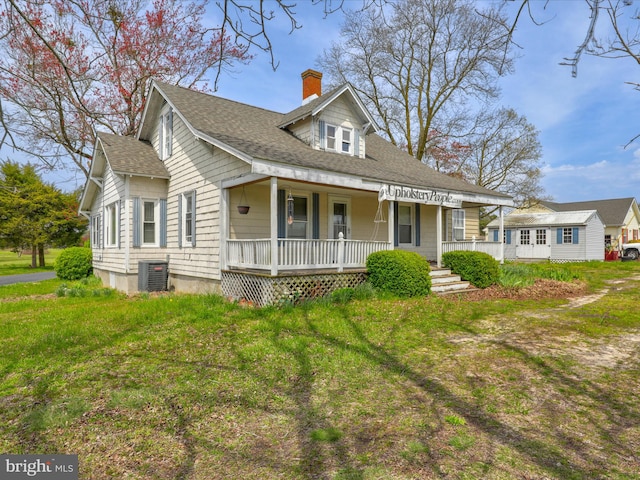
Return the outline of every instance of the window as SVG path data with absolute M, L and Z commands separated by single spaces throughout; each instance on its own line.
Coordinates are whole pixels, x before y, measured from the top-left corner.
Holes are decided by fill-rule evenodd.
M 537 229 L 536 232 L 536 245 L 545 245 L 547 244 L 546 235 L 546 230 L 544 229 Z
M 196 247 L 196 194 L 195 190 L 181 195 L 179 200 L 180 204 L 179 208 L 180 212 L 180 230 L 178 234 L 180 235 L 180 246 L 185 246 Z
M 336 148 L 336 127 L 332 125 L 327 125 L 326 130 L 326 148 L 329 150 L 335 150 Z
M 353 130 L 349 128 L 326 124 L 325 129 L 325 136 L 326 138 L 324 146 L 326 150 L 330 150 L 348 154 L 353 154 L 354 150 L 353 143 Z
M 165 107 L 162 112 L 160 118 L 158 136 L 158 146 L 160 159 L 165 160 L 170 157 L 172 153 L 173 135 L 173 120 L 172 109 L 169 107 Z
M 100 248 L 101 244 L 100 240 L 101 224 L 101 215 L 96 215 L 91 217 L 91 246 L 94 248 Z
M 351 129 L 342 128 L 342 150 L 340 150 L 344 153 L 351 153 L 351 135 L 352 133 Z
M 563 228 L 562 233 L 563 231 L 563 244 L 569 244 L 573 243 L 573 234 L 572 236 L 573 229 L 571 228 Z
M 612 244 L 612 237 L 609 233 L 607 236 L 606 234 L 604 238 L 605 240 L 605 247 L 610 247 Z
M 452 236 L 454 241 L 461 241 L 465 239 L 465 211 L 460 209 L 458 210 L 452 210 Z
M 307 239 L 308 219 L 308 198 L 301 196 L 293 196 L 293 217 L 287 221 L 287 238 Z
M 143 244 L 152 245 L 157 244 L 157 201 L 143 201 L 143 209 L 142 236 Z
M 412 244 L 412 210 L 411 206 L 407 205 L 398 205 L 398 240 L 400 244 Z
M 118 237 L 118 205 L 116 201 L 106 207 L 105 212 L 105 232 L 106 246 L 116 246 Z
M 520 244 L 523 245 L 530 245 L 530 230 L 521 230 L 520 233 Z

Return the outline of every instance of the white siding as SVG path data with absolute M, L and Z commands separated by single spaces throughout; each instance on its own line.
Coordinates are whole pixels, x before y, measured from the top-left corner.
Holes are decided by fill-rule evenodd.
M 177 277 L 197 277 L 203 279 L 220 280 L 220 180 L 237 176 L 250 171 L 249 165 L 221 150 L 194 138 L 178 115 L 173 116 L 173 152 L 171 157 L 166 160 L 165 164 L 171 175 L 167 196 L 167 248 L 163 249 L 166 257 L 170 260 L 170 275 Z M 196 246 L 178 246 L 178 199 L 181 194 L 196 190 Z M 157 146 L 157 128 L 152 143 Z
M 98 268 L 122 273 L 126 272 L 125 249 L 125 213 L 124 202 L 121 201 L 124 196 L 125 186 L 124 180 L 113 172 L 106 163 L 106 168 L 103 177 L 103 190 L 99 191 L 94 200 L 91 210 L 92 215 L 101 215 L 101 237 L 102 241 L 101 246 L 92 246 L 94 258 L 94 267 Z M 107 246 L 107 241 L 105 234 L 108 220 L 105 215 L 106 207 L 114 203 L 118 205 L 118 229 L 119 243 L 117 240 L 115 246 Z
M 590 219 L 586 227 L 586 234 L 585 256 L 586 260 L 604 260 L 604 226 L 600 219 L 597 215 L 593 215 Z

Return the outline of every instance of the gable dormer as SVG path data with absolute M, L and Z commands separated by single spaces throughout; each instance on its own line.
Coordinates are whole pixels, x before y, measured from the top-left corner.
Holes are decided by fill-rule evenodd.
M 373 118 L 360 99 L 355 90 L 350 84 L 346 84 L 323 95 L 321 83 L 322 73 L 311 70 L 302 73 L 302 84 L 303 102 L 302 106 L 285 115 L 279 127 L 287 130 L 295 136 L 317 150 L 364 158 L 366 151 L 366 135 L 372 131 L 377 131 L 377 127 Z

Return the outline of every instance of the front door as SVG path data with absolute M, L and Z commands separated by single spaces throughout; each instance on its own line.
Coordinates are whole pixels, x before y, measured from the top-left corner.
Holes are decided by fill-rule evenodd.
M 351 237 L 350 216 L 350 199 L 343 197 L 329 197 L 329 232 L 330 238 L 337 239 L 339 238 L 339 234 L 342 233 L 345 239 Z

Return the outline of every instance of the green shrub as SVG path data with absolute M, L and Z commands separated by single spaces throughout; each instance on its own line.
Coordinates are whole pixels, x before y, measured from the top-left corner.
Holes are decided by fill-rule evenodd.
M 367 257 L 367 269 L 369 281 L 374 288 L 402 297 L 424 296 L 430 294 L 431 286 L 430 267 L 427 261 L 417 253 L 397 250 L 375 252 Z
M 57 258 L 55 262 L 54 267 L 57 277 L 63 280 L 77 280 L 89 276 L 92 272 L 92 250 L 82 247 L 70 247 L 62 251 Z
M 468 281 L 478 288 L 485 288 L 498 282 L 500 278 L 500 274 L 499 263 L 490 255 L 483 252 L 461 251 L 454 251 L 443 254 L 442 259 L 443 266 L 452 270 L 453 273 L 460 275 L 463 280 Z

